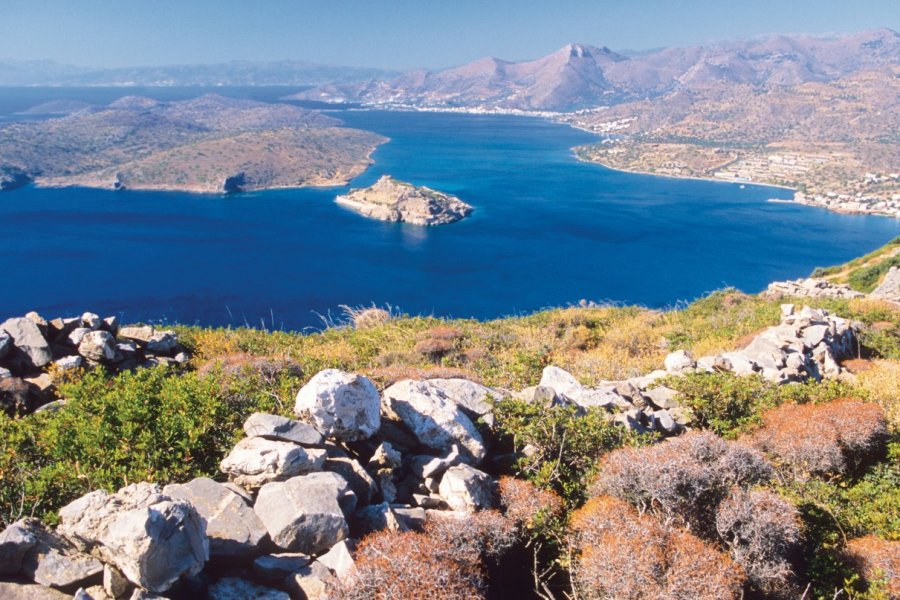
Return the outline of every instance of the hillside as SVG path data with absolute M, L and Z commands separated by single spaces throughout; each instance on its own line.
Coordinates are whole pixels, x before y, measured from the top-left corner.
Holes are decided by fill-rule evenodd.
M 172 189 L 203 192 L 227 191 L 318 185 L 341 185 L 367 168 L 370 154 L 385 139 L 372 133 L 339 127 L 340 122 L 317 112 L 283 104 L 271 104 L 209 95 L 191 100 L 167 103 L 139 97 L 124 97 L 105 107 L 88 107 L 61 118 L 11 124 L 0 128 L 0 171 L 21 170 L 39 185 L 56 186 L 78 185 L 114 189 Z
M 656 99 L 625 103 L 602 109 L 561 117 L 567 123 L 603 134 L 616 134 L 614 143 L 595 144 L 575 149 L 580 158 L 620 169 L 674 176 L 703 177 L 789 186 L 802 192 L 797 199 L 841 211 L 900 215 L 900 65 L 859 72 L 828 82 L 809 82 L 786 87 L 757 87 L 744 84 L 690 91 L 676 91 Z
M 900 375 L 900 308 L 876 299 L 769 298 L 727 289 L 672 311 L 600 306 L 570 307 L 486 322 L 400 315 L 376 308 L 348 309 L 345 321 L 317 334 L 235 329 L 125 327 L 93 314 L 46 321 L 35 313 L 0 324 L 0 399 L 0 519 L 9 527 L 0 536 L 4 557 L 0 591 L 9 596 L 87 587 L 99 596 L 104 569 L 123 598 L 139 587 L 171 598 L 223 594 L 285 598 L 325 590 L 337 598 L 401 597 L 502 598 L 620 597 L 651 589 L 698 599 L 795 597 L 880 599 L 896 596 L 896 562 L 900 514 Z M 896 256 L 896 244 L 826 272 L 850 275 Z M 33 513 L 46 523 L 18 519 Z
M 544 58 L 516 63 L 488 57 L 462 66 L 433 72 L 415 71 L 390 79 L 380 79 L 357 84 L 333 84 L 298 93 L 293 97 L 320 101 L 359 102 L 370 105 L 405 106 L 435 108 L 510 109 L 530 111 L 568 111 L 661 96 L 676 91 L 691 91 L 745 85 L 760 87 L 791 86 L 809 82 L 826 82 L 863 70 L 877 69 L 900 63 L 900 34 L 883 28 L 844 36 L 820 37 L 801 35 L 782 35 L 703 46 L 665 49 L 635 56 L 622 55 L 608 49 L 579 44 L 570 44 Z

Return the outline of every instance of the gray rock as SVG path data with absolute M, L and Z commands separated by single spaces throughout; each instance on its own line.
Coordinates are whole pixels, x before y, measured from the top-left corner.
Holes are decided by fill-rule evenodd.
M 324 449 L 307 448 L 288 442 L 275 441 L 257 437 L 243 438 L 220 463 L 220 469 L 230 477 L 237 484 L 252 490 L 272 481 L 282 481 L 297 475 L 321 469 L 327 455 Z
M 316 560 L 313 563 L 288 577 L 285 583 L 292 596 L 298 598 L 305 600 L 325 600 L 327 596 L 328 583 L 332 577 L 330 570 Z
M 261 437 L 273 440 L 290 442 L 306 446 L 319 446 L 324 442 L 322 434 L 313 427 L 305 423 L 275 415 L 260 413 L 253 413 L 245 422 L 243 426 L 245 432 L 248 437 Z
M 159 332 L 155 331 L 146 342 L 146 347 L 147 351 L 159 354 L 168 354 L 174 350 L 178 344 L 177 337 L 175 333 L 171 331 L 163 331 Z
M 446 396 L 458 405 L 472 419 L 481 419 L 490 427 L 494 425 L 493 412 L 493 402 L 502 399 L 502 395 L 497 391 L 480 384 L 462 378 L 451 378 L 449 379 L 430 379 L 429 382 L 443 391 Z
M 264 582 L 273 583 L 277 584 L 283 582 L 288 576 L 300 571 L 311 563 L 311 559 L 309 555 L 302 553 L 283 553 L 277 554 L 261 556 L 255 559 L 253 565 L 253 571 L 254 575 Z
M 0 379 L 4 379 L 11 378 L 14 376 L 10 370 L 3 367 L 0 367 Z
M 100 317 L 96 314 L 88 312 L 85 312 L 81 317 L 82 326 L 91 330 L 97 330 L 102 326 L 103 322 Z
M 879 286 L 868 295 L 872 298 L 887 300 L 893 302 L 900 302 L 900 269 L 894 265 L 888 272 Z
M 117 335 L 119 327 L 119 321 L 118 317 L 114 316 L 110 316 L 103 319 L 102 327 L 114 335 Z
M 666 409 L 673 408 L 679 405 L 678 398 L 679 392 L 670 388 L 663 386 L 659 386 L 646 391 L 645 395 L 654 406 L 661 409 Z
M 146 345 L 154 333 L 153 327 L 144 325 L 146 326 L 137 326 L 121 327 L 118 332 L 118 337 L 123 339 L 132 340 L 139 343 L 139 344 Z
M 13 346 L 12 337 L 8 334 L 1 330 L 0 331 L 0 359 L 4 358 Z
M 813 348 L 826 341 L 826 336 L 830 333 L 830 326 L 825 324 L 807 326 L 802 332 L 801 340 L 806 348 Z
M 471 512 L 491 507 L 494 503 L 495 487 L 493 480 L 487 474 L 465 464 L 449 468 L 441 479 L 439 490 L 440 495 L 453 510 Z
M 653 412 L 653 417 L 654 427 L 656 430 L 666 434 L 672 434 L 677 432 L 680 428 L 678 424 L 668 410 L 658 410 Z
M 260 489 L 254 509 L 266 527 L 273 542 L 280 548 L 287 551 L 295 551 L 315 555 L 327 550 L 348 536 L 348 527 L 345 517 L 346 512 L 352 514 L 356 504 L 356 498 L 345 479 L 334 473 L 324 472 L 298 476 L 283 482 L 268 483 Z
M 679 350 L 669 354 L 665 359 L 664 364 L 666 371 L 672 374 L 680 374 L 692 370 L 696 367 L 696 362 L 690 352 L 683 350 Z
M 24 584 L 12 582 L 0 582 L 0 597 L 4 600 L 72 600 L 70 595 L 51 588 L 40 585 L 32 584 Z
M 371 500 L 378 492 L 378 487 L 376 482 L 373 478 L 357 460 L 347 457 L 336 456 L 327 458 L 323 466 L 323 470 L 338 474 L 346 480 L 357 497 L 359 505 L 363 506 L 369 504 Z
M 79 327 L 74 329 L 67 335 L 66 339 L 67 343 L 76 348 L 80 345 L 85 336 L 92 331 L 90 328 Z
M 110 363 L 121 359 L 122 356 L 117 347 L 116 339 L 109 332 L 101 330 L 97 330 L 85 334 L 78 346 L 78 351 L 80 355 L 87 359 L 99 362 Z
M 120 598 L 126 596 L 132 590 L 133 586 L 121 572 L 116 568 L 108 564 L 104 565 L 103 580 L 103 589 L 108 596 L 112 598 Z
M 392 505 L 392 509 L 401 523 L 409 529 L 414 529 L 419 530 L 425 525 L 426 519 L 426 510 L 420 507 L 415 507 Z
M 23 556 L 37 544 L 37 539 L 26 521 L 20 520 L 8 526 L 0 535 L 0 574 L 15 574 L 21 569 Z
M 207 599 L 213 600 L 290 600 L 289 594 L 283 591 L 263 586 L 235 577 L 226 577 L 211 585 L 207 593 Z
M 207 522 L 206 533 L 209 539 L 210 557 L 226 559 L 245 559 L 260 554 L 260 547 L 267 535 L 266 528 L 243 498 L 222 485 L 208 478 L 197 478 L 185 484 L 166 485 L 162 493 L 176 500 L 183 500 L 190 503 Z
M 740 352 L 723 353 L 723 358 L 729 361 L 731 365 L 731 372 L 739 376 L 745 376 L 752 375 L 758 372 L 760 368 L 756 363 Z
M 75 546 L 58 534 L 47 529 L 34 519 L 19 523 L 35 537 L 35 543 L 23 557 L 21 567 L 21 573 L 31 580 L 41 585 L 72 591 L 78 587 L 94 580 L 99 581 L 102 576 L 103 566 L 96 558 L 79 551 Z
M 52 360 L 52 352 L 38 325 L 28 318 L 9 318 L 0 325 L 0 331 L 5 332 L 12 340 L 11 356 L 7 357 L 10 365 L 14 369 L 29 370 L 45 366 Z
M 66 371 L 80 368 L 84 363 L 83 356 L 78 355 L 69 356 L 63 357 L 54 361 L 56 368 L 61 371 Z
M 413 456 L 409 462 L 410 469 L 412 473 L 421 479 L 436 478 L 443 474 L 449 468 L 462 462 L 462 456 L 460 455 L 458 446 L 454 445 L 449 453 L 443 457 L 437 457 L 429 455 L 421 455 Z
M 342 540 L 336 544 L 326 553 L 317 558 L 317 562 L 323 564 L 335 574 L 340 579 L 345 577 L 353 570 L 355 563 L 346 540 Z
M 143 483 L 126 487 L 113 494 L 102 491 L 91 492 L 59 510 L 60 522 L 58 531 L 84 551 L 90 551 L 117 568 L 134 584 L 153 593 L 164 593 L 183 575 L 193 575 L 201 571 L 209 555 L 209 545 L 206 536 L 206 522 L 189 503 L 162 495 L 159 485 Z
M 442 390 L 425 381 L 402 380 L 384 391 L 384 401 L 387 409 L 401 419 L 423 446 L 442 452 L 448 451 L 454 444 L 458 445 L 461 453 L 476 464 L 484 458 L 486 451 L 482 437 L 473 423 L 461 410 L 458 405 L 449 399 Z
M 378 531 L 386 530 L 391 531 L 407 531 L 408 529 L 404 521 L 399 518 L 388 502 L 384 502 L 380 504 L 367 506 L 357 511 L 353 519 L 356 530 L 362 535 Z
M 373 383 L 364 376 L 346 373 L 336 369 L 328 369 L 318 373 L 298 392 L 294 409 L 296 414 L 310 418 L 318 429 L 324 432 L 326 436 L 346 441 L 356 441 L 370 438 L 380 427 L 380 397 Z
M 392 470 L 400 467 L 402 463 L 402 457 L 401 453 L 394 449 L 392 445 L 388 442 L 381 442 L 378 446 L 367 464 L 367 468 L 372 471 L 384 469 Z
M 577 404 L 581 399 L 584 389 L 574 376 L 560 368 L 555 366 L 549 366 L 544 368 L 538 387 L 548 388 L 553 390 L 556 396 L 561 399 Z
M 697 360 L 697 368 L 703 371 L 711 373 L 721 373 L 733 371 L 733 366 L 730 360 L 722 356 L 706 356 Z

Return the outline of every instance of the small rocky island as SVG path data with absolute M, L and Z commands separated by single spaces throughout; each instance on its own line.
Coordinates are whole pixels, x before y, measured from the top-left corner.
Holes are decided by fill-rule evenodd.
M 395 179 L 385 174 L 371 187 L 351 190 L 347 195 L 337 196 L 336 202 L 365 216 L 385 221 L 400 222 L 426 226 L 446 224 L 458 221 L 471 214 L 473 207 L 456 197 L 425 187 L 418 187 Z

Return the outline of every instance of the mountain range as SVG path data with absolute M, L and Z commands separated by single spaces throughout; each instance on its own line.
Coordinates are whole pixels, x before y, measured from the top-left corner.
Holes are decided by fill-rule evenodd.
M 294 95 L 296 99 L 338 102 L 359 102 L 369 105 L 400 105 L 437 108 L 483 108 L 540 111 L 567 111 L 660 96 L 676 90 L 694 91 L 722 84 L 747 84 L 755 86 L 790 86 L 808 82 L 828 82 L 854 72 L 900 63 L 900 34 L 890 29 L 877 29 L 841 36 L 779 35 L 693 47 L 671 48 L 630 55 L 588 45 L 570 44 L 547 56 L 535 60 L 516 62 L 485 58 L 457 67 L 436 71 L 415 70 L 390 78 L 374 78 L 367 81 L 349 83 L 333 82 Z

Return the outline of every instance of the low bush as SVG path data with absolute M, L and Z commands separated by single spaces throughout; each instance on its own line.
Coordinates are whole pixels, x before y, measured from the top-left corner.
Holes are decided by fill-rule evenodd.
M 369 535 L 360 542 L 355 554 L 355 568 L 352 575 L 339 582 L 330 592 L 329 597 L 339 600 L 407 600 L 413 598 L 425 598 L 455 600 L 469 600 L 484 598 L 484 575 L 480 563 L 458 558 L 455 550 L 447 540 L 420 532 L 406 532 L 398 533 L 385 531 Z
M 733 561 L 710 545 L 683 529 L 667 527 L 651 516 L 639 514 L 633 507 L 622 501 L 608 496 L 600 496 L 590 500 L 573 514 L 571 522 L 571 541 L 576 557 L 572 566 L 572 583 L 579 597 L 627 599 L 662 598 L 722 599 L 741 597 L 744 578 L 740 569 Z
M 177 374 L 163 367 L 119 374 L 111 378 L 100 369 L 60 385 L 60 395 L 68 400 L 60 410 L 41 412 L 14 421 L 0 414 L 0 520 L 7 523 L 21 516 L 39 516 L 53 523 L 55 510 L 87 491 L 101 488 L 111 491 L 137 481 L 178 482 L 198 476 L 216 476 L 221 459 L 237 440 L 242 423 L 253 411 L 284 412 L 283 399 L 291 399 L 300 383 L 288 370 L 271 378 L 245 371 L 241 376 L 229 376 L 216 369 L 203 376 L 195 372 Z
M 609 421 L 603 410 L 593 409 L 582 414 L 576 406 L 554 406 L 547 408 L 538 404 L 511 400 L 503 400 L 495 404 L 495 416 L 499 441 L 519 456 L 516 465 L 518 474 L 542 488 L 555 490 L 569 506 L 576 506 L 585 500 L 588 482 L 592 479 L 599 458 L 608 451 L 627 445 L 640 445 L 648 440 Z
M 882 591 L 887 598 L 900 598 L 900 541 L 889 541 L 873 535 L 850 540 L 847 544 L 845 553 L 848 558 L 863 574 L 871 592 Z
M 760 424 L 763 412 L 787 402 L 802 403 L 819 403 L 854 395 L 856 391 L 852 386 L 842 382 L 828 381 L 819 383 L 811 381 L 802 384 L 785 386 L 766 382 L 759 376 L 741 377 L 725 373 L 694 373 L 686 376 L 665 378 L 665 384 L 681 393 L 681 404 L 690 408 L 695 418 L 695 426 L 712 431 L 721 436 L 732 439 Z
M 610 495 L 628 502 L 643 512 L 652 512 L 666 519 L 674 519 L 702 535 L 715 538 L 714 514 L 717 508 L 734 487 L 744 488 L 768 481 L 772 475 L 772 468 L 761 453 L 746 445 L 726 441 L 709 432 L 691 432 L 682 436 L 670 439 L 656 445 L 637 449 L 627 448 L 610 453 L 601 461 L 599 474 L 592 488 L 592 493 Z
M 787 404 L 766 412 L 762 417 L 763 425 L 748 438 L 752 444 L 769 455 L 794 476 L 842 474 L 855 469 L 884 453 L 888 437 L 887 426 L 883 409 L 876 404 L 849 400 L 843 400 L 817 405 L 805 405 Z
M 791 563 L 797 552 L 801 534 L 801 525 L 798 512 L 794 506 L 776 494 L 763 490 L 743 490 L 736 488 L 720 505 L 716 513 L 716 528 L 720 539 L 726 546 L 735 562 L 743 568 L 751 583 L 766 594 L 786 596 L 796 590 L 793 584 L 793 569 Z

